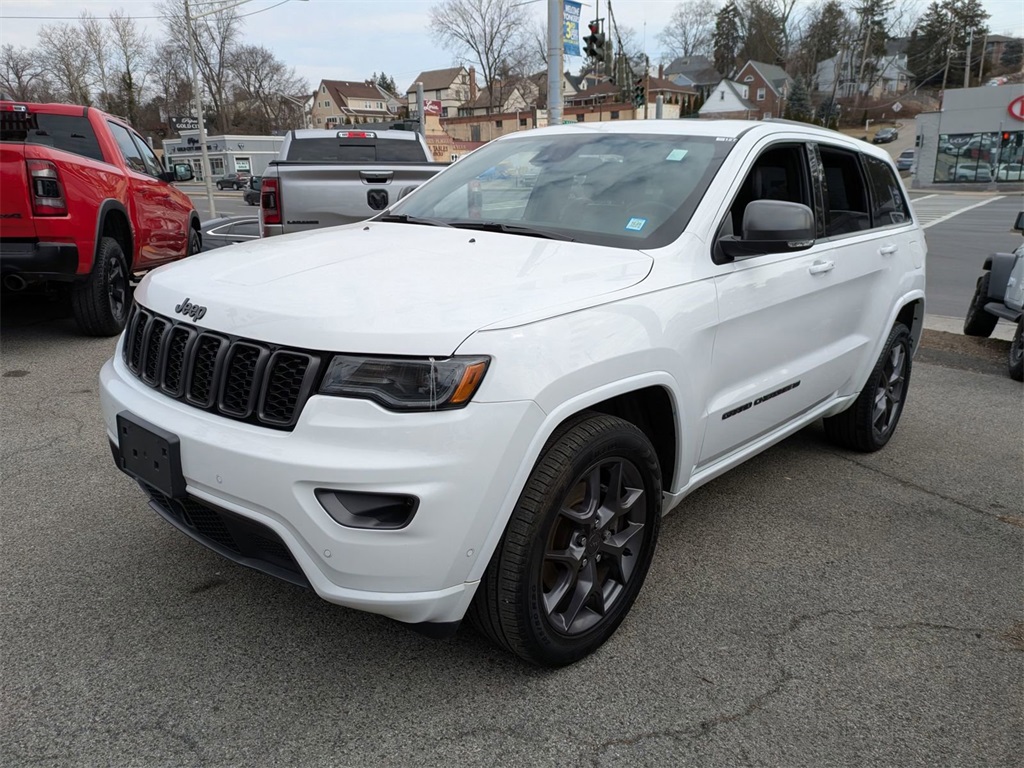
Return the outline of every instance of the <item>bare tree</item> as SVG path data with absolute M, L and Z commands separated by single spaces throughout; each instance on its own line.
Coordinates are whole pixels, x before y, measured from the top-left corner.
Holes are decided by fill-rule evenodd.
M 253 129 L 264 133 L 289 127 L 295 112 L 294 104 L 287 97 L 299 97 L 310 91 L 309 83 L 280 61 L 265 46 L 245 45 L 237 48 L 231 54 L 229 65 L 237 81 L 242 103 L 236 103 L 236 109 L 255 116 Z
M 183 0 L 162 0 L 157 5 L 158 10 L 166 20 L 166 26 L 171 40 L 188 50 L 188 35 L 191 31 L 195 47 L 197 63 L 216 115 L 217 125 L 221 131 L 227 132 L 231 124 L 231 97 L 232 74 L 229 64 L 231 54 L 241 34 L 243 22 L 236 9 L 229 3 L 213 9 L 203 5 L 203 18 L 192 20 L 191 29 L 185 22 Z
M 109 26 L 86 10 L 81 13 L 78 21 L 81 40 L 88 54 L 92 83 L 97 92 L 97 101 L 104 110 L 112 111 L 114 81 L 111 70 L 111 50 Z
M 51 78 L 56 97 L 74 104 L 92 105 L 92 60 L 85 42 L 80 28 L 67 24 L 45 25 L 39 30 L 39 47 L 40 57 L 47 74 Z
M 673 11 L 668 26 L 657 36 L 664 49 L 663 58 L 667 63 L 677 57 L 688 57 L 698 55 L 710 57 L 713 53 L 714 43 L 715 19 L 718 8 L 715 0 L 688 0 L 677 5 Z
M 40 60 L 38 51 L 22 47 L 15 48 L 12 44 L 5 44 L 0 51 L 0 89 L 3 93 L 3 97 L 19 101 L 34 101 L 43 99 L 48 89 L 44 69 Z
M 110 108 L 126 117 L 133 124 L 137 123 L 149 69 L 148 54 L 151 42 L 147 35 L 137 25 L 134 19 L 126 14 L 122 9 L 110 14 L 110 42 L 112 51 L 113 91 Z
M 188 57 L 179 44 L 168 42 L 154 50 L 148 62 L 151 83 L 156 99 L 165 111 L 164 120 L 170 115 L 191 115 L 194 108 L 193 103 L 192 85 Z
M 503 71 L 522 70 L 524 56 L 528 55 L 531 47 L 528 40 L 529 18 L 526 6 L 519 0 L 445 0 L 430 9 L 430 22 L 432 30 L 438 35 L 443 46 L 454 52 L 457 57 L 479 67 L 479 73 L 483 77 L 490 105 L 496 105 L 495 86 L 501 87 L 498 80 Z

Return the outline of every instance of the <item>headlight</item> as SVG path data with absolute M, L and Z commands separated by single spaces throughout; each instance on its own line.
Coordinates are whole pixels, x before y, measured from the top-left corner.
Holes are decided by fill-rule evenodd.
M 460 408 L 467 404 L 479 386 L 489 363 L 489 357 L 413 358 L 395 358 L 337 355 L 332 360 L 319 390 L 319 394 L 369 399 L 391 410 L 434 410 Z

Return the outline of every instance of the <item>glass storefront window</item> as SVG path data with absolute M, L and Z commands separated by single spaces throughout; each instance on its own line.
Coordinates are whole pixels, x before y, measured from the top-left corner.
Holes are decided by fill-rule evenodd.
M 1017 132 L 958 134 L 943 134 L 939 136 L 938 151 L 935 169 L 934 181 L 941 183 L 967 183 L 1016 182 L 1024 180 L 1024 131 Z

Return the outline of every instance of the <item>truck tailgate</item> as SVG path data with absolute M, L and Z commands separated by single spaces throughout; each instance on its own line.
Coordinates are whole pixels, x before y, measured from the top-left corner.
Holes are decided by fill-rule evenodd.
M 440 171 L 445 166 L 426 163 L 418 164 L 402 163 L 366 165 L 341 163 L 319 164 L 277 162 L 273 164 L 279 179 L 279 193 L 283 232 L 288 233 L 351 223 L 368 219 L 398 200 L 403 189 L 418 186 Z
M 0 207 L 0 239 L 28 239 L 37 237 L 29 198 L 28 175 L 25 159 L 24 146 L 16 143 L 0 142 Z

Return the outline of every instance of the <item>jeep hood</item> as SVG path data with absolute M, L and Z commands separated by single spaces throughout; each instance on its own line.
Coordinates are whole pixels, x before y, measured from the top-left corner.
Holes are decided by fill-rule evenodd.
M 273 343 L 318 350 L 387 354 L 452 354 L 467 337 L 479 329 L 509 327 L 590 306 L 645 279 L 653 260 L 643 252 L 508 234 L 406 224 L 370 222 L 273 238 L 213 250 L 155 270 L 141 282 L 135 296 L 141 305 L 170 318 L 192 320 L 174 312 L 185 300 L 207 309 L 197 324 L 201 327 Z

